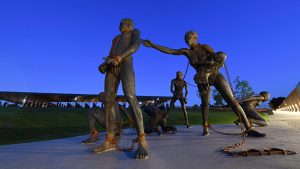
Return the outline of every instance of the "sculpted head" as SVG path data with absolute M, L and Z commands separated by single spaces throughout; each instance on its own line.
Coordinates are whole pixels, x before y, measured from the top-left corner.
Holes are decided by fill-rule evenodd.
M 183 79 L 183 76 L 181 71 L 177 71 L 176 74 L 176 78 L 179 79 Z
M 129 18 L 125 18 L 121 20 L 119 28 L 120 32 L 124 33 L 127 32 L 131 31 L 132 30 L 134 26 L 133 21 Z
M 270 96 L 269 92 L 265 91 L 261 91 L 263 92 L 260 92 L 260 96 L 261 96 L 265 99 L 262 101 L 266 101 L 269 100 Z
M 185 35 L 185 41 L 188 46 L 191 47 L 197 44 L 198 36 L 198 34 L 194 31 L 188 31 Z

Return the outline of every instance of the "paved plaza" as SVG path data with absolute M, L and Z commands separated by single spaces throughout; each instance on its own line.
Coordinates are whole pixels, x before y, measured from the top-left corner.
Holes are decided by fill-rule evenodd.
M 240 142 L 241 140 L 240 136 L 234 136 L 222 135 L 212 132 L 207 137 L 201 136 L 202 126 L 192 126 L 192 128 L 186 128 L 182 126 L 178 126 L 178 133 L 174 135 L 172 134 L 166 134 L 159 136 L 155 133 L 147 136 L 151 152 L 149 160 L 133 160 L 134 152 L 124 152 L 120 151 L 108 152 L 101 154 L 92 154 L 91 149 L 96 145 L 81 145 L 80 141 L 86 138 L 88 135 L 69 138 L 46 141 L 0 146 L 0 169 L 59 169 L 92 169 L 96 168 L 103 169 L 182 169 L 186 168 L 190 169 L 209 168 L 236 169 L 270 168 L 271 169 L 291 169 L 300 168 L 300 156 L 299 154 L 288 156 L 283 155 L 240 157 L 232 157 L 222 153 L 221 149 L 227 145 Z M 300 153 L 300 148 L 299 144 L 300 138 L 300 113 L 279 112 L 275 112 L 275 114 L 270 116 L 271 121 L 269 127 L 256 127 L 257 130 L 268 134 L 267 138 L 260 138 L 258 139 L 246 137 L 246 145 L 243 149 L 277 147 L 292 150 Z M 131 140 L 136 136 L 134 130 L 126 129 L 121 141 L 121 147 L 127 148 L 131 145 Z M 226 132 L 239 132 L 240 128 L 235 125 L 214 125 L 216 129 Z M 100 141 L 96 144 L 103 142 L 103 134 Z

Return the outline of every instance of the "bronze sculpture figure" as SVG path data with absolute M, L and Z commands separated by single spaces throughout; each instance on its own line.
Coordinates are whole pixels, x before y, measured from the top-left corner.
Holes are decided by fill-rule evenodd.
M 269 92 L 263 91 L 257 96 L 255 96 L 247 98 L 239 102 L 245 112 L 246 115 L 251 125 L 252 123 L 261 126 L 267 126 L 268 124 L 268 122 L 254 109 L 255 107 L 260 105 L 261 102 L 264 102 L 269 100 L 270 96 Z M 236 124 L 238 124 L 238 120 L 237 120 L 233 122 Z
M 235 101 L 233 95 L 229 86 L 226 80 L 223 75 L 219 72 L 219 68 L 223 66 L 226 57 L 225 53 L 221 52 L 215 53 L 213 49 L 210 46 L 197 43 L 198 36 L 196 32 L 190 31 L 185 34 L 185 41 L 190 48 L 172 49 L 163 46 L 157 45 L 148 40 L 143 41 L 144 46 L 151 47 L 160 51 L 167 54 L 178 55 L 185 55 L 189 61 L 191 65 L 197 72 L 194 78 L 201 96 L 202 104 L 201 109 L 203 121 L 203 135 L 209 135 L 208 127 L 209 129 L 208 120 L 209 105 L 210 95 L 210 86 L 213 85 L 220 93 L 224 99 L 231 107 L 238 117 L 240 113 L 242 123 L 243 123 L 246 129 L 248 136 L 259 137 L 263 137 L 266 135 L 253 130 L 243 110 L 239 104 Z
M 183 79 L 182 72 L 178 71 L 176 74 L 176 78 L 171 81 L 171 85 L 170 89 L 172 94 L 173 92 L 173 96 L 170 103 L 170 109 L 168 110 L 168 114 L 173 107 L 174 107 L 174 103 L 178 100 L 180 101 L 181 106 L 183 114 L 184 114 L 185 122 L 186 127 L 190 127 L 188 120 L 188 117 L 185 104 L 187 103 L 187 100 L 186 100 L 188 92 L 188 88 L 187 84 Z M 183 88 L 185 88 L 185 95 L 183 95 L 183 91 L 182 93 Z
M 114 132 L 115 126 L 114 122 L 116 113 L 114 108 L 117 91 L 120 81 L 122 82 L 123 91 L 126 98 L 132 110 L 138 136 L 138 149 L 136 152 L 136 158 L 141 158 L 141 159 L 149 157 L 149 152 L 147 143 L 144 132 L 143 121 L 142 113 L 137 100 L 135 92 L 135 77 L 133 68 L 132 57 L 131 55 L 137 51 L 140 45 L 140 31 L 137 29 L 133 29 L 133 21 L 130 19 L 122 19 L 119 27 L 121 34 L 117 35 L 113 40 L 111 49 L 109 55 L 104 63 L 99 66 L 99 70 L 102 74 L 106 72 L 105 79 L 105 109 L 106 114 L 107 112 L 106 123 L 107 135 L 104 143 L 94 149 L 94 153 L 100 153 L 106 151 L 113 150 L 117 148 Z
M 106 127 L 106 125 L 105 114 L 103 110 L 98 108 L 92 108 L 87 114 L 89 127 L 90 131 L 90 136 L 86 139 L 80 142 L 83 144 L 87 144 L 96 143 L 94 142 L 98 141 L 98 136 L 99 134 L 97 129 L 96 128 L 96 123 L 98 123 L 98 125 L 104 128 Z M 126 116 L 131 124 L 133 121 L 130 114 L 125 110 L 125 108 L 117 103 L 116 103 L 114 107 L 116 113 L 116 117 L 115 121 L 116 127 L 114 131 L 114 133 L 116 136 L 120 136 L 122 133 L 122 124 L 123 126 L 122 114 Z
M 156 105 L 152 103 L 148 102 L 145 102 L 141 107 L 142 109 L 150 118 L 145 127 L 145 133 L 149 134 L 153 132 L 157 132 L 160 136 L 162 134 L 160 130 L 159 129 L 159 125 L 164 133 L 167 133 L 171 131 L 173 134 L 177 133 L 177 129 L 175 126 L 171 126 L 167 125 L 167 112 L 163 110 L 162 110 Z

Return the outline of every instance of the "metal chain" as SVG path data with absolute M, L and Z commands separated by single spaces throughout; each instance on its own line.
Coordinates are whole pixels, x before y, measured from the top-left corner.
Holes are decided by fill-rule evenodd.
M 245 139 L 246 131 L 243 126 L 241 121 L 241 117 L 240 112 L 238 112 L 239 124 L 241 129 L 241 133 L 242 139 L 240 143 L 233 144 L 225 147 L 224 149 L 223 147 L 223 151 L 227 153 L 230 153 L 230 150 L 240 147 L 244 146 L 246 144 Z M 225 64 L 227 63 L 224 63 L 224 67 L 226 72 L 227 77 L 231 90 L 231 91 L 233 95 L 234 104 L 238 104 L 238 103 L 235 96 L 231 80 L 227 65 Z
M 188 60 L 185 72 L 183 79 L 185 79 L 186 76 L 189 68 L 189 64 L 190 64 L 189 60 Z
M 190 63 L 188 60 L 186 68 L 183 79 L 184 80 L 188 72 Z M 190 86 L 198 88 L 198 86 L 196 85 L 194 85 L 186 81 L 186 83 Z
M 130 147 L 131 148 L 122 148 L 118 147 L 118 150 L 121 151 L 132 152 L 134 148 L 134 146 L 137 142 L 138 144 L 139 139 L 138 141 L 138 137 L 134 139 L 132 139 L 132 143 Z
M 240 124 L 241 133 L 232 133 L 222 132 L 215 129 L 210 125 L 209 126 L 210 129 L 217 133 L 225 135 L 233 135 L 238 136 L 236 135 L 241 135 L 242 139 L 240 143 L 233 144 L 225 147 L 224 149 L 223 147 L 223 151 L 227 153 L 230 153 L 230 150 L 240 147 L 244 146 L 245 144 L 245 138 L 246 132 L 242 124 L 241 120 L 241 116 L 239 112 L 238 111 L 239 126 Z M 231 80 L 231 78 L 226 63 L 224 63 L 224 66 L 226 73 L 229 85 L 233 96 L 234 104 L 238 104 L 237 100 L 236 99 L 233 87 Z M 188 61 L 185 72 L 183 79 L 185 79 L 186 76 L 189 69 L 189 61 Z M 195 85 L 193 85 L 187 82 L 185 82 L 189 85 L 194 87 L 198 87 Z

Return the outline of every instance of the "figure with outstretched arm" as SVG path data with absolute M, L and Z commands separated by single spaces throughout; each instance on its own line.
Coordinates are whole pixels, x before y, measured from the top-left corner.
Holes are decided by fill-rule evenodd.
M 203 122 L 203 135 L 209 135 L 208 126 L 208 118 L 210 95 L 210 86 L 215 86 L 224 99 L 231 107 L 237 116 L 240 115 L 242 123 L 244 124 L 248 136 L 257 137 L 263 137 L 267 134 L 260 133 L 252 128 L 242 108 L 234 98 L 231 90 L 229 85 L 223 75 L 218 71 L 224 64 L 226 57 L 225 53 L 221 52 L 215 52 L 209 45 L 201 44 L 197 43 L 198 38 L 198 34 L 194 31 L 190 31 L 186 33 L 184 38 L 189 48 L 173 49 L 168 48 L 160 45 L 157 45 L 148 40 L 143 40 L 143 45 L 147 47 L 151 47 L 164 53 L 174 55 L 182 55 L 186 56 L 189 61 L 190 65 L 196 70 L 196 75 L 194 76 L 194 80 L 197 85 L 198 89 L 200 93 L 202 103 L 201 106 L 201 110 Z

